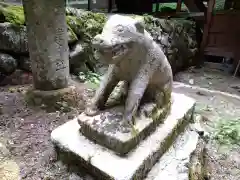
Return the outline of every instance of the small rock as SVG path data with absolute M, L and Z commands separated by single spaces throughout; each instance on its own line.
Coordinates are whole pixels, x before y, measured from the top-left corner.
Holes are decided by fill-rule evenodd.
M 68 119 L 74 119 L 75 116 L 73 115 L 68 115 Z
M 189 179 L 192 180 L 198 180 L 205 179 L 207 177 L 208 171 L 206 167 L 205 160 L 205 153 L 206 142 L 202 139 L 200 137 L 198 144 L 197 143 L 197 148 L 195 150 L 191 155 L 190 161 L 190 165 Z
M 0 86 L 7 85 L 16 85 L 31 84 L 32 82 L 33 77 L 32 76 L 30 73 L 26 73 L 19 69 L 18 69 L 10 75 L 9 76 L 5 76 L 5 77 L 1 82 L 1 78 L 0 81 Z
M 10 74 L 11 74 L 16 70 L 17 66 L 17 60 L 10 55 L 6 54 L 0 53 L 0 72 L 1 72 L 7 75 Z
M 0 49 L 3 50 L 8 51 L 12 51 L 16 53 L 28 53 L 28 49 L 27 34 L 26 26 L 16 26 L 10 23 L 6 22 L 7 23 L 0 23 L 0 40 L 1 38 Z
M 238 90 L 240 90 L 240 86 L 234 85 L 236 86 L 231 86 L 231 88 Z
M 194 80 L 192 79 L 190 79 L 189 82 L 189 84 L 193 85 L 194 84 Z
M 86 70 L 87 68 L 85 64 L 85 60 L 89 57 L 86 56 L 88 56 L 84 51 L 85 47 L 86 48 L 84 44 L 81 44 L 80 42 L 78 43 L 71 49 L 70 50 L 69 61 L 70 65 L 70 69 L 72 73 L 77 74 L 82 71 Z
M 73 173 L 69 176 L 69 180 L 84 180 L 76 174 L 74 173 Z
M 202 96 L 206 96 L 206 94 L 202 93 L 204 92 L 199 91 L 195 94 Z

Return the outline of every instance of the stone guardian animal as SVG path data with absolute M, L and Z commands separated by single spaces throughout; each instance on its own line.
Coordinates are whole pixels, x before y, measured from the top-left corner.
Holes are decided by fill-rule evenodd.
M 143 20 L 138 18 L 134 18 L 122 15 L 112 15 L 103 27 L 102 33 L 95 36 L 92 41 L 92 46 L 97 50 L 98 56 L 101 60 L 109 65 L 108 69 L 90 105 L 86 108 L 85 113 L 89 116 L 93 116 L 97 114 L 100 109 L 104 108 L 106 102 L 109 96 L 119 81 L 124 81 L 127 85 L 127 96 L 124 108 L 123 119 L 124 124 L 128 124 L 132 125 L 133 118 L 135 117 L 140 106 L 144 102 L 154 102 L 159 109 L 165 104 L 171 100 L 172 84 L 173 80 L 172 69 L 167 59 L 159 45 L 157 45 L 149 33 L 145 30 Z

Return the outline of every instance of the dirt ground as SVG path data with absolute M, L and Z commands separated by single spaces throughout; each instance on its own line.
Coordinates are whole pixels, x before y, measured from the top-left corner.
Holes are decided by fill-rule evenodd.
M 183 87 L 175 87 L 174 90 L 176 92 L 182 93 L 189 96 L 194 98 L 197 102 L 196 109 L 197 113 L 201 114 L 204 118 L 203 126 L 208 132 L 212 132 L 217 121 L 221 119 L 231 120 L 232 119 L 240 119 L 240 78 L 234 78 L 227 73 L 211 68 L 206 67 L 203 69 L 192 69 L 178 74 L 175 80 L 190 85 L 208 89 L 211 90 L 225 92 L 238 97 L 232 97 L 223 95 L 219 93 L 207 93 L 198 89 L 187 88 Z M 207 146 L 207 152 L 208 168 L 210 172 L 211 180 L 240 180 L 240 146 L 220 146 L 216 141 L 210 141 Z
M 79 113 L 82 109 L 77 109 L 67 113 L 53 112 L 55 113 L 48 113 L 40 109 L 27 106 L 24 99 L 23 92 L 29 85 L 22 86 L 4 86 L 0 87 L 0 140 L 4 141 L 11 152 L 14 156 L 21 169 L 21 176 L 23 180 L 53 180 L 57 179 L 62 180 L 91 180 L 92 178 L 83 171 L 78 174 L 74 173 L 74 169 L 70 169 L 58 161 L 52 144 L 50 140 L 50 134 L 53 129 L 71 119 Z M 232 98 L 221 95 L 205 94 L 193 89 L 178 87 L 173 90 L 194 97 L 197 101 L 197 111 L 206 117 L 205 126 L 210 130 L 212 124 L 221 117 L 232 118 L 236 118 L 240 117 L 240 102 L 237 98 Z M 239 147 L 231 148 L 220 148 L 216 143 L 211 141 L 208 146 L 208 156 L 211 179 L 216 180 L 240 180 L 240 152 Z M 192 70 L 181 73 L 175 79 L 186 84 L 195 85 L 214 90 L 224 91 L 233 94 L 240 95 L 240 78 L 233 78 L 229 75 L 214 71 L 210 69 L 204 68 L 205 69 Z M 19 79 L 14 82 L 22 82 Z M 26 83 L 25 79 L 23 82 Z

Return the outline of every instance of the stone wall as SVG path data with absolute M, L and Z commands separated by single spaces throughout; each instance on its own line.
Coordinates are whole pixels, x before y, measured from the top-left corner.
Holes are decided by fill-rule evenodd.
M 68 37 L 70 53 L 69 55 L 70 63 L 70 72 L 77 75 L 81 72 L 88 72 L 89 70 L 93 72 L 103 72 L 102 69 L 103 66 L 94 56 L 93 50 L 91 46 L 91 40 L 96 34 L 100 33 L 104 24 L 109 16 L 101 13 L 94 13 L 82 10 L 67 7 L 66 12 L 68 28 Z M 150 32 L 155 41 L 160 45 L 168 58 L 172 67 L 174 73 L 182 70 L 194 64 L 194 57 L 197 51 L 197 47 L 195 29 L 195 22 L 184 20 L 169 20 L 153 18 L 152 16 L 143 16 L 146 25 L 146 29 Z M 20 69 L 31 72 L 30 62 L 28 54 L 28 45 L 23 9 L 21 6 L 2 6 L 0 10 L 1 15 L 0 32 L 0 78 L 12 74 L 16 69 Z

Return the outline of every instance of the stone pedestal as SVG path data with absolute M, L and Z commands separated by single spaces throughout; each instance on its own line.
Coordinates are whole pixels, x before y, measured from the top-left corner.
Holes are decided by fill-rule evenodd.
M 78 117 L 78 121 L 81 127 L 80 130 L 81 133 L 90 140 L 91 140 L 103 146 L 112 150 L 118 155 L 123 156 L 129 152 L 133 149 L 143 140 L 149 135 L 157 128 L 159 124 L 163 123 L 167 114 L 169 110 L 168 106 L 162 109 L 161 110 L 160 118 L 158 120 L 154 120 L 150 117 L 145 117 L 144 113 L 140 113 L 140 116 L 136 117 L 134 127 L 125 127 L 122 125 L 122 121 L 124 106 L 119 106 L 117 107 L 100 112 L 99 115 L 92 117 L 87 116 L 83 113 Z M 173 108 L 177 109 L 177 103 L 174 104 Z
M 195 101 L 185 95 L 172 93 L 173 103 L 170 112 L 164 120 L 159 125 L 152 125 L 153 121 L 145 119 L 138 119 L 136 122 L 136 126 L 139 132 L 134 135 L 130 133 L 125 133 L 116 127 L 114 130 L 109 131 L 106 125 L 118 123 L 116 122 L 112 123 L 104 120 L 102 125 L 99 116 L 95 117 L 96 121 L 90 119 L 86 120 L 83 115 L 60 126 L 52 132 L 51 137 L 52 141 L 58 146 L 61 152 L 67 152 L 68 155 L 67 160 L 71 157 L 77 158 L 80 163 L 100 179 L 129 180 L 137 179 L 141 180 L 146 177 L 149 171 L 164 154 L 174 142 L 180 133 L 184 131 L 186 126 L 191 122 L 194 110 Z M 130 151 L 124 156 L 120 156 L 116 154 L 116 150 L 123 149 L 123 147 L 127 148 L 123 151 Z M 147 134 L 143 133 L 148 127 L 149 130 Z M 78 120 L 83 125 L 80 127 Z M 149 126 L 156 127 L 154 128 L 149 128 Z M 134 142 L 134 146 L 130 145 Z

